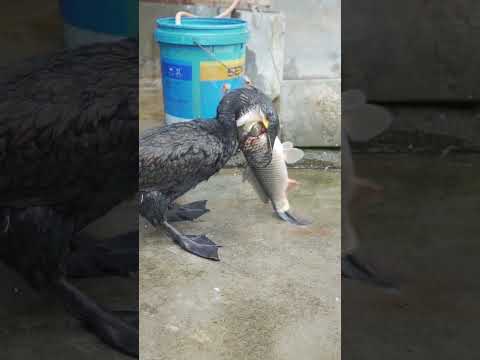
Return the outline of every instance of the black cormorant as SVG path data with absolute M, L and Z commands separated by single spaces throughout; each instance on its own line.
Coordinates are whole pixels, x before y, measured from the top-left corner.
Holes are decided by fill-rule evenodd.
M 182 234 L 170 224 L 168 212 L 175 200 L 222 169 L 229 159 L 240 149 L 250 163 L 259 167 L 268 165 L 272 156 L 272 147 L 278 131 L 278 118 L 270 99 L 256 88 L 249 86 L 226 93 L 217 109 L 217 117 L 214 119 L 183 122 L 147 130 L 140 136 L 139 164 L 140 214 L 155 226 L 163 225 L 175 242 L 184 249 L 198 256 L 218 261 L 218 246 L 204 235 L 195 236 Z M 189 207 L 193 211 L 198 210 L 198 206 L 185 205 L 184 210 L 188 212 Z M 267 142 L 261 141 L 262 137 L 267 137 Z
M 91 45 L 72 50 L 63 50 L 47 56 L 25 61 L 1 70 L 0 103 L 0 165 L 2 169 L 0 176 L 0 259 L 21 274 L 37 289 L 51 291 L 61 296 L 74 315 L 82 319 L 98 336 L 111 345 L 129 354 L 138 355 L 138 329 L 103 309 L 73 286 L 67 279 L 66 269 L 68 265 L 72 241 L 80 230 L 138 191 L 138 42 L 129 40 L 119 42 Z

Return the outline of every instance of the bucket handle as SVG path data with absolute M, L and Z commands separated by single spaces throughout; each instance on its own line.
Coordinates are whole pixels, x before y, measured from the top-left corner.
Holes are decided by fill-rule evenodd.
M 197 46 L 202 50 L 207 53 L 210 57 L 221 64 L 228 72 L 232 69 L 235 69 L 232 67 L 230 67 L 217 57 L 216 58 L 215 54 L 205 47 L 200 44 L 197 40 L 193 39 L 193 43 Z
M 215 17 L 216 18 L 224 18 L 230 15 L 235 9 L 238 5 L 240 1 L 241 0 L 234 0 L 232 4 L 223 12 Z M 188 12 L 184 11 L 178 11 L 175 17 L 175 24 L 177 25 L 181 25 L 181 17 L 183 16 L 194 17 L 198 17 L 198 16 Z

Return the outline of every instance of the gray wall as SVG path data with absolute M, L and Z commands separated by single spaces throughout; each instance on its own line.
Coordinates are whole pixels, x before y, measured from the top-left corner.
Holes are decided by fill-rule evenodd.
M 299 146 L 318 147 L 336 147 L 340 145 L 340 99 L 341 77 L 341 0 L 272 0 L 272 8 L 285 14 L 286 22 L 285 49 L 285 61 L 282 88 L 280 100 L 280 112 L 283 129 L 282 138 L 288 140 Z
M 361 88 L 366 91 L 369 101 L 384 103 L 394 113 L 394 121 L 389 131 L 371 142 L 370 146 L 385 151 L 441 151 L 451 145 L 467 150 L 480 148 L 480 88 L 478 84 L 480 77 L 480 2 L 475 0 L 426 1 L 410 0 L 400 1 L 344 0 L 342 6 L 342 72 L 344 89 Z
M 311 79 L 339 79 L 341 74 L 341 15 L 340 0 L 272 0 L 272 9 L 283 12 L 286 18 L 286 40 L 284 78 L 286 80 Z
M 342 28 L 343 53 L 343 88 L 359 87 L 366 90 L 370 100 L 390 102 L 395 101 L 415 102 L 438 101 L 480 101 L 480 88 L 477 83 L 480 76 L 480 48 L 479 44 L 480 32 L 480 2 L 476 0 L 427 1 L 409 0 L 400 1 L 394 0 L 378 1 L 374 0 L 343 0 Z

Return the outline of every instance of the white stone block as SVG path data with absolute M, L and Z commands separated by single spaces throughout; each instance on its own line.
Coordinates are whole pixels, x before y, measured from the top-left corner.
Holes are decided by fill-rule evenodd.
M 280 100 L 280 109 L 279 113 L 281 125 L 281 136 L 284 141 L 292 141 L 296 146 L 305 147 L 336 147 L 340 146 L 341 121 L 341 81 L 338 79 L 317 79 L 313 80 L 284 80 L 282 84 L 282 90 Z
M 285 17 L 282 13 L 276 12 L 267 12 L 245 11 L 241 10 L 236 12 L 239 18 L 247 21 L 250 33 L 250 37 L 247 44 L 246 63 L 246 73 L 255 86 L 260 89 L 273 99 L 277 98 L 280 94 L 283 75 L 285 44 L 285 26 L 286 22 Z

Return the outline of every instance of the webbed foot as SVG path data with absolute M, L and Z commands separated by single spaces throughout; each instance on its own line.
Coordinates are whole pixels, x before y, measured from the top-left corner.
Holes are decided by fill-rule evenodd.
M 57 281 L 57 289 L 63 297 L 65 304 L 74 317 L 80 320 L 94 333 L 104 342 L 124 353 L 138 358 L 139 352 L 139 335 L 138 326 L 133 326 L 126 321 L 103 309 L 91 299 L 66 280 L 62 278 Z
M 206 207 L 207 200 L 201 200 L 203 201 L 198 201 L 187 204 L 181 205 L 175 205 L 170 209 L 168 210 L 166 215 L 167 221 L 171 222 L 184 221 L 192 221 L 198 218 L 203 215 L 210 211 Z
M 187 251 L 191 253 L 200 257 L 209 259 L 219 261 L 218 250 L 219 246 L 212 241 L 205 235 L 185 235 L 180 232 L 167 222 L 163 224 L 166 228 L 170 237 L 182 248 Z

